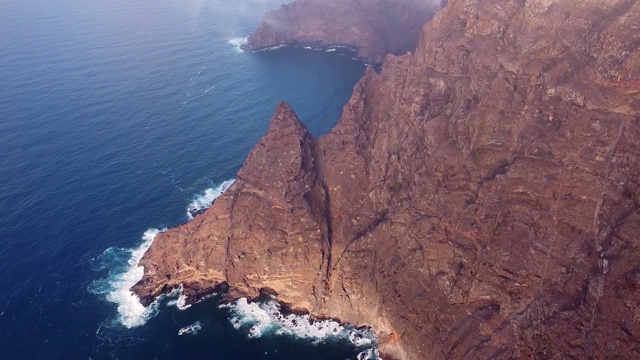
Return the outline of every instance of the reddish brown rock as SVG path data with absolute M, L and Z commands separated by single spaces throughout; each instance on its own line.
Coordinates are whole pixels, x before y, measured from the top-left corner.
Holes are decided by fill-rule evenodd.
M 283 6 L 278 10 L 268 12 L 258 28 L 250 35 L 246 49 L 251 51 L 260 50 L 282 45 L 345 46 L 358 49 L 358 57 L 372 63 L 381 63 L 387 53 L 402 54 L 415 49 L 421 28 L 443 5 L 444 1 L 436 0 L 298 0 Z
M 269 131 L 252 152 L 239 175 L 239 181 L 206 212 L 193 221 L 160 235 L 143 259 L 145 278 L 134 290 L 146 300 L 182 283 L 195 294 L 203 294 L 224 281 L 231 287 L 230 296 L 254 296 L 263 286 L 275 290 L 282 300 L 316 314 L 333 316 L 360 325 L 372 325 L 380 334 L 382 354 L 397 359 L 640 358 L 640 30 L 640 2 L 623 0 L 574 2 L 567 0 L 454 0 L 425 27 L 415 55 L 387 56 L 381 75 L 369 69 L 356 88 L 336 128 L 314 141 L 287 106 L 279 105 Z
M 250 154 L 230 189 L 217 199 L 214 206 L 188 223 L 158 235 L 152 247 L 140 262 L 146 269 L 144 279 L 133 288 L 147 304 L 160 294 L 183 284 L 192 296 L 192 301 L 225 282 L 232 285 L 230 291 L 233 297 L 257 297 L 261 288 L 271 288 L 279 293 L 282 300 L 305 309 L 316 308 L 316 287 L 322 286 L 328 248 L 324 212 L 325 201 L 322 186 L 318 179 L 314 153 L 315 141 L 287 104 L 280 103 L 272 119 L 269 130 Z

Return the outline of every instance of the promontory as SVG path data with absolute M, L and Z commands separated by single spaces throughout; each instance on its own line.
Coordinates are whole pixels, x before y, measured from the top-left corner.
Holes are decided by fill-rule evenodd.
M 453 0 L 422 28 L 415 53 L 399 56 L 387 55 L 380 74 L 369 68 L 354 90 L 337 125 L 328 134 L 314 139 L 287 104 L 279 103 L 267 132 L 251 152 L 233 184 L 208 210 L 190 222 L 160 234 L 141 261 L 146 274 L 133 289 L 145 303 L 182 284 L 191 302 L 226 285 L 228 299 L 257 296 L 262 289 L 277 293 L 279 300 L 317 315 L 371 327 L 379 334 L 381 355 L 386 359 L 640 359 L 640 0 Z
M 444 4 L 443 0 L 298 0 L 290 4 L 282 5 L 280 9 L 267 12 L 258 28 L 250 35 L 244 49 L 252 51 L 266 49 L 286 45 L 320 47 L 342 46 L 357 50 L 357 56 L 365 61 L 377 64 L 381 63 L 387 54 L 403 54 L 409 51 L 414 51 L 418 40 L 421 28 Z

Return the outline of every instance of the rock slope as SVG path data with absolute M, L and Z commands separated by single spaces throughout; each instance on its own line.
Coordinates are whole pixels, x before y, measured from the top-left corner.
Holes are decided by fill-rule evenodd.
M 223 284 L 229 286 L 228 298 L 256 296 L 262 288 L 277 292 L 281 300 L 318 315 L 331 316 L 360 325 L 370 325 L 380 333 L 382 355 L 394 359 L 640 358 L 640 30 L 640 1 L 499 0 L 453 0 L 423 30 L 415 55 L 387 56 L 380 75 L 369 69 L 356 87 L 336 128 L 318 140 L 311 136 L 286 104 L 279 105 L 266 135 L 252 151 L 233 186 L 209 210 L 191 222 L 160 235 L 140 263 L 146 268 L 143 280 L 133 288 L 145 302 L 183 283 L 192 301 Z
M 344 46 L 358 49 L 358 57 L 372 63 L 381 63 L 387 53 L 402 54 L 415 49 L 421 28 L 442 6 L 441 0 L 298 0 L 283 6 L 278 10 L 268 12 L 257 30 L 250 35 L 246 49 L 254 51 L 281 45 Z

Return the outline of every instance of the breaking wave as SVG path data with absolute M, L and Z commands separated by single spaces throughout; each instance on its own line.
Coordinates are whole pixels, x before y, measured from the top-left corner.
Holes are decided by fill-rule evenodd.
M 186 326 L 182 328 L 178 331 L 178 335 L 182 336 L 183 335 L 194 335 L 198 333 L 202 328 L 202 323 L 198 321 L 196 321 L 196 322 L 188 326 Z
M 157 229 L 149 229 L 142 236 L 143 242 L 139 247 L 132 249 L 122 249 L 113 247 L 106 250 L 102 256 L 106 262 L 115 261 L 115 267 L 109 277 L 105 279 L 94 281 L 89 288 L 90 292 L 101 295 L 105 295 L 106 300 L 117 305 L 118 316 L 117 321 L 123 326 L 127 328 L 131 328 L 143 325 L 158 312 L 158 301 L 145 308 L 138 297 L 129 289 L 143 278 L 144 268 L 138 264 L 155 239 L 155 237 L 162 231 Z M 128 259 L 125 263 L 123 259 Z
M 196 196 L 196 197 L 189 205 L 187 209 L 187 216 L 191 221 L 196 215 L 201 213 L 212 205 L 213 201 L 228 189 L 235 181 L 235 179 L 231 179 L 223 182 L 223 183 L 216 187 L 207 189 L 201 194 Z
M 181 284 L 178 288 L 172 290 L 166 297 L 173 299 L 167 302 L 167 306 L 175 306 L 178 310 L 182 311 L 188 309 L 193 305 L 187 303 L 187 296 L 183 294 L 184 288 Z
M 129 289 L 143 278 L 144 268 L 138 264 L 158 234 L 165 230 L 149 229 L 142 236 L 143 243 L 136 248 L 126 249 L 111 247 L 104 251 L 100 258 L 100 270 L 109 270 L 109 275 L 105 278 L 93 281 L 88 290 L 95 294 L 104 296 L 107 301 L 116 304 L 118 313 L 116 323 L 128 328 L 132 328 L 144 325 L 147 321 L 158 313 L 160 303 L 167 298 L 174 298 L 167 304 L 174 305 L 180 310 L 184 310 L 190 307 L 186 300 L 186 296 L 182 294 L 182 287 L 175 289 L 170 293 L 160 297 L 150 305 L 146 307 L 142 305 L 139 297 Z M 203 194 L 198 195 L 188 207 L 187 214 L 190 219 L 210 206 L 216 198 L 229 188 L 235 180 L 228 180 L 214 188 L 207 189 Z
M 270 47 L 262 49 L 262 51 L 271 51 L 280 49 L 286 47 L 288 47 L 288 45 L 282 44 L 278 45 L 277 45 Z
M 241 47 L 246 44 L 248 43 L 248 37 L 237 37 L 239 38 L 235 38 L 228 40 L 228 42 L 229 44 L 234 46 L 235 47 L 237 52 L 239 53 L 243 53 L 244 51 Z
M 251 339 L 267 335 L 283 335 L 310 341 L 315 344 L 327 341 L 341 341 L 347 338 L 360 353 L 357 359 L 368 360 L 378 359 L 377 344 L 377 338 L 373 331 L 366 329 L 358 329 L 354 327 L 346 326 L 332 320 L 319 320 L 313 319 L 308 315 L 283 314 L 279 303 L 273 298 L 254 302 L 250 302 L 245 297 L 220 307 L 230 310 L 230 320 L 235 329 L 245 332 Z

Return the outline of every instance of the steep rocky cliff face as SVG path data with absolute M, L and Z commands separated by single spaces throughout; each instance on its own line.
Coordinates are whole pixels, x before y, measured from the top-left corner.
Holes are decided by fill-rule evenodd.
M 247 50 L 259 50 L 281 45 L 312 45 L 331 46 L 335 45 L 346 46 L 358 49 L 358 57 L 372 63 L 381 63 L 387 53 L 402 54 L 415 49 L 422 25 L 442 7 L 441 0 L 298 0 L 288 5 L 283 5 L 279 10 L 267 12 L 259 28 L 248 38 Z
M 640 1 L 500 0 L 454 0 L 424 28 L 415 55 L 387 56 L 380 75 L 369 69 L 355 89 L 336 128 L 319 139 L 313 139 L 286 104 L 279 105 L 268 132 L 248 157 L 235 185 L 194 221 L 160 235 L 142 261 L 146 276 L 133 290 L 147 301 L 182 283 L 193 300 L 222 283 L 230 285 L 229 297 L 256 296 L 261 288 L 273 289 L 283 301 L 318 314 L 372 327 L 381 333 L 381 352 L 389 358 L 408 359 L 483 358 L 640 358 L 640 31 Z

